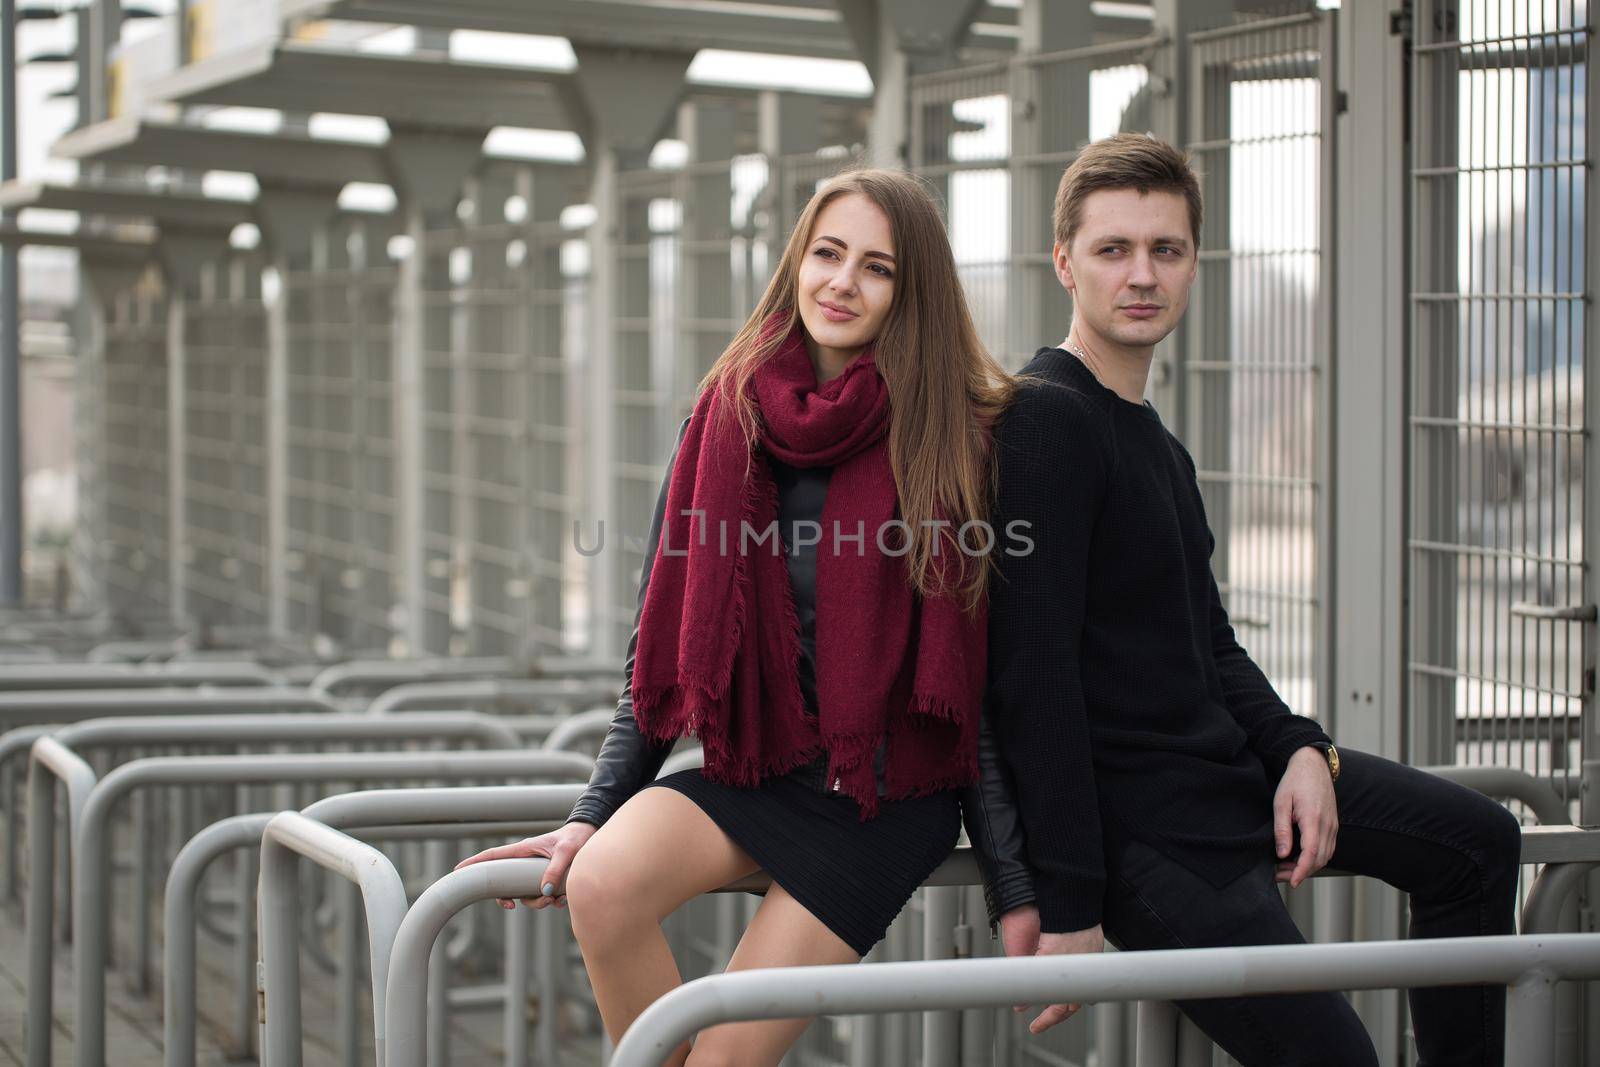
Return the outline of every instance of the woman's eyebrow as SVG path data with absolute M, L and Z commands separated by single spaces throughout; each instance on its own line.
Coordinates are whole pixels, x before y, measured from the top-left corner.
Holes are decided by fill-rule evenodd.
M 848 244 L 839 238 L 829 235 L 819 235 L 815 240 L 826 241 L 836 245 L 842 249 L 848 250 Z M 870 258 L 874 257 L 894 262 L 894 256 L 889 253 L 875 250 L 864 253 L 865 256 Z

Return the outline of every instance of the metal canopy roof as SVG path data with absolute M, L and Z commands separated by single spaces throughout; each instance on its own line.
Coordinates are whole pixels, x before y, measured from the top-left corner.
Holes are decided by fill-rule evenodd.
M 149 220 L 156 224 L 189 228 L 224 228 L 251 221 L 255 215 L 249 202 L 219 199 L 191 193 L 152 189 L 133 185 L 40 183 L 14 181 L 0 185 L 0 209 L 14 211 L 32 208 L 71 211 L 87 214 Z
M 70 132 L 54 144 L 52 153 L 65 158 L 109 164 L 160 165 L 198 171 L 215 170 L 250 172 L 265 181 L 308 187 L 337 189 L 352 181 L 386 184 L 390 181 L 380 146 L 291 134 L 242 133 L 156 119 L 128 117 L 105 121 Z
M 574 130 L 571 112 L 564 99 L 571 75 L 501 64 L 455 61 L 433 55 L 379 55 L 291 42 L 275 42 L 214 56 L 183 68 L 150 84 L 152 97 L 185 103 L 260 107 L 300 113 L 332 112 L 383 117 L 392 123 L 413 126 L 486 130 L 504 125 L 553 130 Z
M 0 225 L 0 244 L 21 246 L 69 248 L 96 259 L 124 261 L 133 264 L 141 263 L 153 257 L 156 247 L 154 238 L 138 238 L 53 232 L 20 228 L 11 224 Z
M 694 51 L 711 48 L 841 59 L 861 58 L 837 10 L 817 0 L 465 0 L 282 0 L 281 10 L 286 19 L 328 18 L 403 24 L 433 28 L 489 30 L 565 37 L 576 42 L 623 47 Z M 1016 9 L 985 5 L 977 21 L 984 25 L 968 39 L 969 47 L 991 51 L 1014 51 L 1016 33 L 1000 28 L 1017 23 Z

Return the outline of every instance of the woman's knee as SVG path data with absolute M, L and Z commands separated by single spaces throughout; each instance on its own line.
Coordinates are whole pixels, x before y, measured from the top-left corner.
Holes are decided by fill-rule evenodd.
M 648 916 L 637 891 L 636 874 L 626 860 L 604 847 L 596 847 L 593 841 L 574 857 L 566 878 L 566 896 L 574 934 L 581 943 L 594 941 L 624 931 L 630 924 Z

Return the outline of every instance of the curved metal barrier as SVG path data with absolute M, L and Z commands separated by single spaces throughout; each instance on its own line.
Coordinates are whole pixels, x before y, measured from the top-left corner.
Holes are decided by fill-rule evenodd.
M 1508 1046 L 1518 1049 L 1519 1064 L 1536 1067 L 1554 1063 L 1550 1038 L 1555 981 L 1600 977 L 1600 934 L 1566 934 L 1213 949 L 1189 949 L 1060 957 L 915 962 L 754 970 L 702 978 L 672 991 L 645 1010 L 617 1045 L 610 1067 L 659 1067 L 678 1045 L 706 1027 L 728 1022 L 816 1015 L 945 1010 L 1029 1003 L 1099 1002 L 1144 999 L 1171 1000 L 1278 993 L 1489 983 L 1508 984 Z M 395 964 L 407 937 L 406 921 L 396 939 Z M 398 970 L 390 969 L 392 1006 Z M 393 1057 L 387 1067 L 409 1062 L 409 1057 Z

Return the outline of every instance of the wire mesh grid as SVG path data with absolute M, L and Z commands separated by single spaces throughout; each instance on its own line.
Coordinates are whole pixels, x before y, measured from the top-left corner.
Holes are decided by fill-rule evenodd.
M 950 241 L 982 341 L 1011 370 L 1023 365 L 1039 345 L 1057 342 L 1066 332 L 1069 305 L 1052 268 L 1052 208 L 1061 174 L 1083 144 L 1121 130 L 1145 131 L 1151 125 L 1151 100 L 1166 80 L 1172 52 L 1164 36 L 1152 36 L 1049 53 L 1024 55 L 1008 61 L 920 75 L 910 79 L 910 168 L 933 184 L 944 204 Z
M 265 309 L 261 298 L 259 265 L 240 256 L 213 263 L 201 276 L 199 297 L 185 302 L 184 384 L 184 536 L 186 613 L 201 623 L 264 627 L 268 616 L 266 517 Z
M 330 229 L 307 267 L 288 271 L 283 294 L 288 301 L 288 396 L 287 517 L 289 626 L 297 632 L 326 636 L 352 649 L 387 649 L 394 632 L 396 557 L 392 329 L 397 272 L 386 255 L 386 226 L 377 222 L 346 222 Z
M 1535 5 L 1499 0 L 1428 1 L 1418 5 L 1412 194 L 1415 202 L 1409 421 L 1410 700 L 1416 749 L 1428 759 L 1513 766 L 1546 777 L 1574 804 L 1577 790 L 1568 776 L 1583 760 L 1584 666 L 1584 600 L 1585 396 L 1591 287 L 1585 273 L 1591 144 L 1587 136 L 1588 61 L 1594 41 L 1586 5 L 1575 0 Z
M 562 265 L 563 244 L 573 238 L 558 220 L 565 196 L 530 173 L 497 180 L 480 179 L 466 202 L 462 226 L 430 232 L 426 244 L 431 269 L 425 271 L 425 402 L 427 548 L 431 582 L 445 581 L 430 605 L 448 631 L 447 647 L 455 654 L 510 655 L 564 648 L 564 593 L 570 570 L 568 530 L 579 512 L 568 481 L 576 440 L 572 414 L 578 407 L 563 351 L 568 317 L 578 315 Z
M 1216 546 L 1211 564 L 1236 633 L 1287 703 L 1298 713 L 1315 716 L 1326 701 L 1322 670 L 1328 520 L 1325 443 L 1328 343 L 1323 234 L 1331 204 L 1324 194 L 1322 43 L 1331 14 L 1314 14 L 1243 24 L 1190 37 L 1191 152 L 1200 173 L 1206 210 L 1186 336 L 1184 440 L 1194 459 Z
M 165 611 L 171 605 L 168 565 L 170 534 L 168 527 L 168 421 L 166 297 L 161 287 L 148 276 L 138 286 L 116 297 L 106 316 L 103 352 L 103 494 L 106 555 L 104 567 L 108 605 L 116 612 L 144 615 Z

